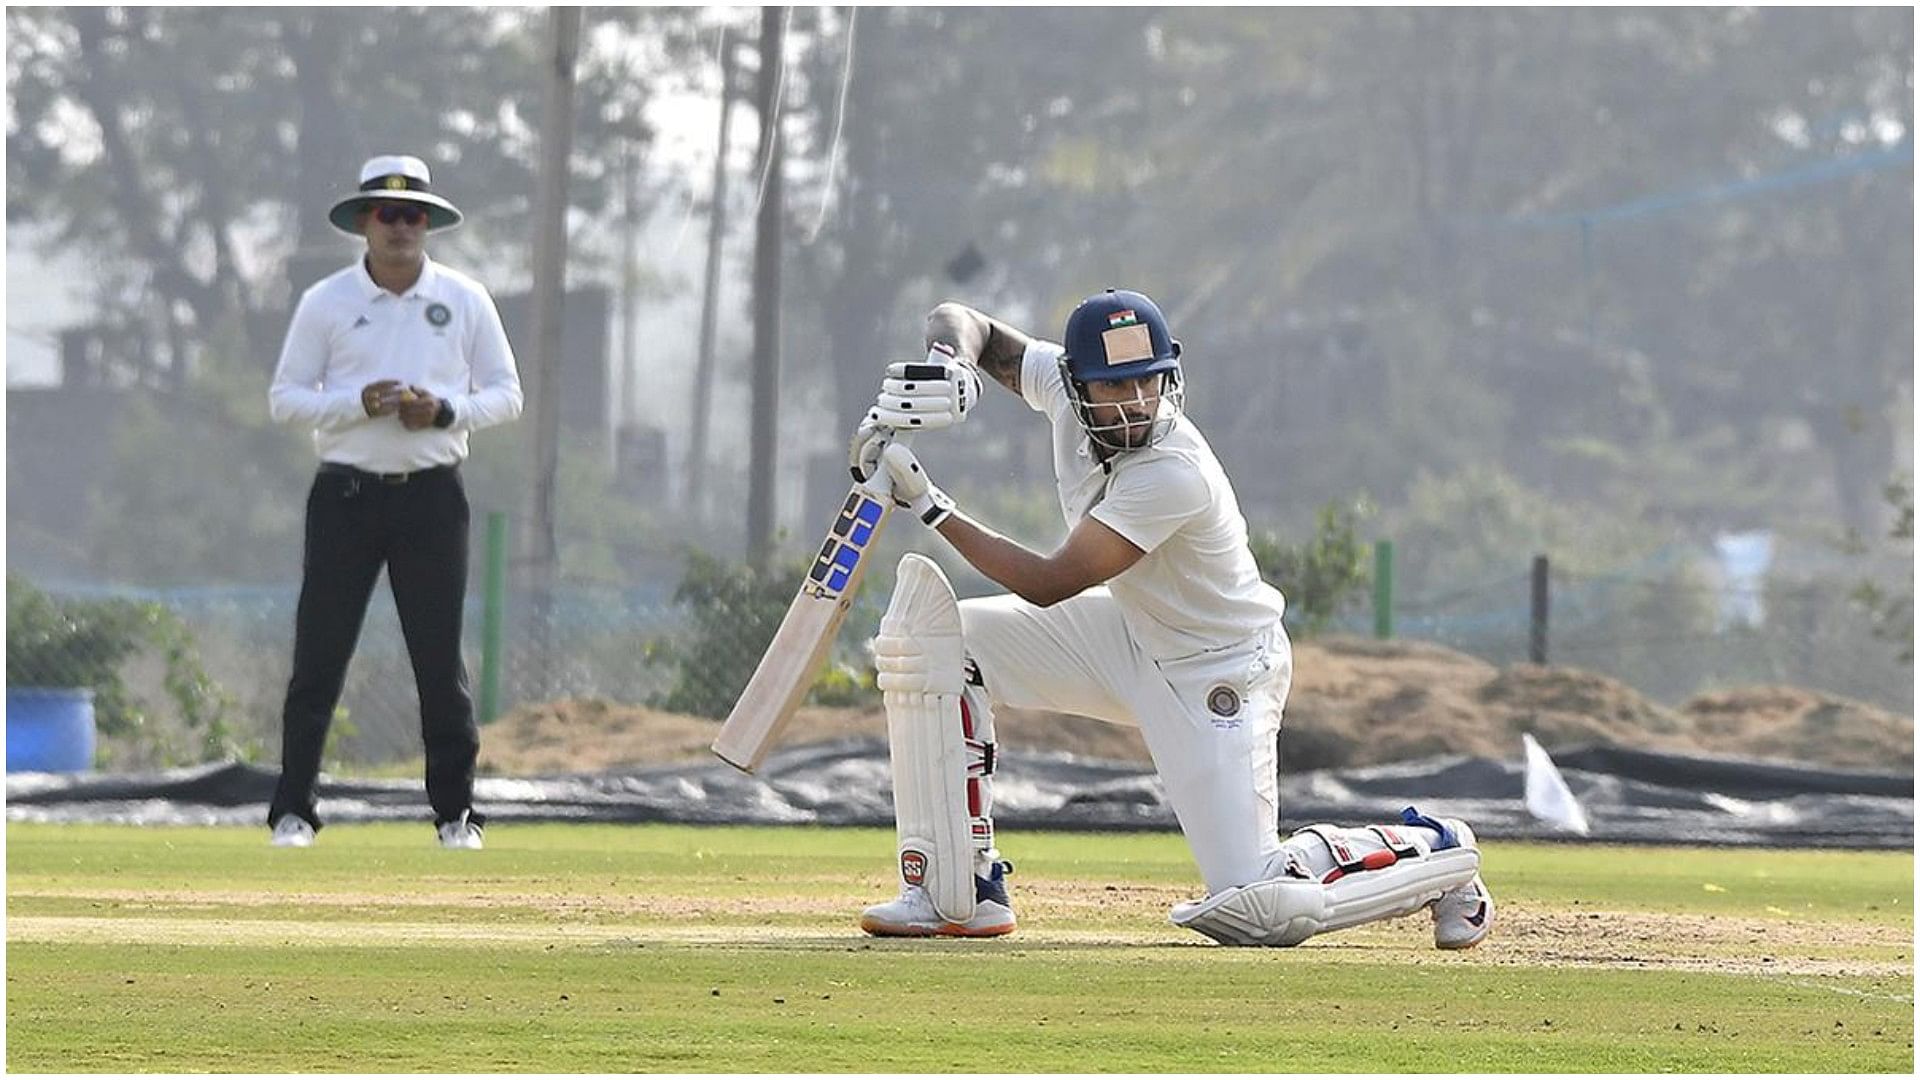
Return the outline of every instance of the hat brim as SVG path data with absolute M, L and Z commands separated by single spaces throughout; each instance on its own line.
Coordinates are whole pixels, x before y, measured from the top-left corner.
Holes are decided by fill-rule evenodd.
M 355 193 L 337 202 L 329 212 L 328 221 L 341 233 L 358 238 L 364 234 L 356 227 L 356 216 L 361 208 L 371 202 L 410 202 L 422 205 L 427 211 L 427 232 L 432 233 L 457 226 L 463 219 L 462 213 L 447 200 L 429 192 L 405 190 L 377 190 Z

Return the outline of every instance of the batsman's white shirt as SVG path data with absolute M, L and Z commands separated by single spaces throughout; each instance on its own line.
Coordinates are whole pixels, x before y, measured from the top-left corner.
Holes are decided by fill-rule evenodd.
M 523 399 L 514 358 L 492 298 L 483 285 L 466 275 L 426 259 L 419 278 L 403 296 L 387 291 L 372 279 L 362 260 L 317 282 L 302 295 L 291 321 L 269 395 L 271 417 L 277 422 L 311 424 L 320 459 L 376 472 L 404 472 L 460 462 L 468 455 L 468 433 L 518 417 Z M 407 431 L 395 414 L 372 419 L 365 412 L 359 396 L 364 386 L 386 378 L 423 387 L 451 403 L 456 417 L 451 427 Z
M 1146 552 L 1144 557 L 1109 583 L 1135 636 L 1156 660 L 1171 660 L 1228 647 L 1266 629 L 1284 613 L 1283 595 L 1261 579 L 1248 544 L 1248 530 L 1229 481 L 1204 437 L 1183 414 L 1165 438 L 1152 447 L 1116 455 L 1105 464 L 1097 460 L 1073 409 L 1058 367 L 1063 348 L 1051 342 L 1033 341 L 1022 360 L 1022 395 L 1030 407 L 1049 416 L 1060 502 L 1069 531 L 1089 514 Z
M 1277 831 L 1276 739 L 1291 678 L 1291 649 L 1282 624 L 1282 594 L 1260 579 L 1234 493 L 1214 454 L 1193 424 L 1182 416 L 1161 443 L 1102 462 L 1095 458 L 1061 381 L 1058 344 L 1034 341 L 1022 359 L 1022 397 L 1051 421 L 1060 501 L 1069 529 L 1090 515 L 1141 548 L 1145 556 L 1112 581 L 1044 609 L 1009 594 L 961 602 L 967 645 L 994 700 L 1011 706 L 1072 713 L 1140 727 L 1195 859 L 1211 892 L 1273 877 L 1284 860 Z

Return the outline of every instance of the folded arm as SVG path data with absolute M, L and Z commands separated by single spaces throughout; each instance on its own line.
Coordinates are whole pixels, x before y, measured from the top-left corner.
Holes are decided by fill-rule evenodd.
M 959 356 L 975 363 L 979 369 L 1016 394 L 1021 393 L 1021 366 L 1030 335 L 963 304 L 953 301 L 943 301 L 930 312 L 926 321 L 926 344 L 930 350 L 937 342 L 952 347 Z
M 1145 553 L 1115 531 L 1092 517 L 1084 518 L 1059 549 L 1049 555 L 1041 555 L 975 522 L 956 510 L 937 525 L 937 531 L 979 572 L 1033 604 L 1044 608 L 1111 579 L 1135 564 Z

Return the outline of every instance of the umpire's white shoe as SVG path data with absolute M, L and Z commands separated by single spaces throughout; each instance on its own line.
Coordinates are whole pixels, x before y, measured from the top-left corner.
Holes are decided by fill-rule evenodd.
M 440 823 L 437 828 L 438 841 L 442 848 L 453 850 L 479 850 L 483 848 L 482 831 L 479 825 L 471 821 L 471 810 L 463 811 L 458 819 Z
M 1480 875 L 1476 875 L 1470 882 L 1447 891 L 1431 905 L 1436 948 L 1452 950 L 1467 949 L 1479 944 L 1490 933 L 1494 916 L 1494 902 Z M 1477 849 L 1477 841 L 1470 827 L 1461 819 L 1445 819 L 1444 823 L 1458 838 L 1461 846 Z
M 315 840 L 316 832 L 313 826 L 303 818 L 294 813 L 286 813 L 279 818 L 272 828 L 270 846 L 277 847 L 303 848 L 312 846 Z
M 866 908 L 860 920 L 861 929 L 872 935 L 887 937 L 993 937 L 1012 933 L 1016 924 L 1004 878 L 1011 865 L 1005 862 L 996 862 L 989 877 L 976 876 L 976 905 L 972 917 L 962 924 L 950 921 L 939 915 L 924 887 L 904 884 L 898 899 Z

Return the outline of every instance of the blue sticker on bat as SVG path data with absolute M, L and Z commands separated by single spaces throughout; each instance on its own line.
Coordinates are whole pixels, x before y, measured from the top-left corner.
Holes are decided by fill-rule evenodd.
M 808 574 L 814 595 L 837 599 L 851 581 L 884 513 L 885 505 L 858 492 L 850 494 Z

